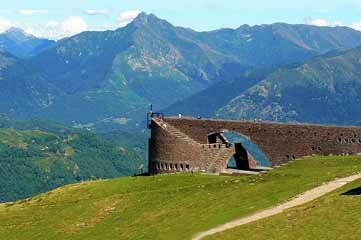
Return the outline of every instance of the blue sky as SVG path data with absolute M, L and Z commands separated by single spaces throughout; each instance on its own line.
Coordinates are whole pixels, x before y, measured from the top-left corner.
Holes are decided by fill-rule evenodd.
M 56 1 L 42 0 L 11 0 L 2 2 L 0 9 L 0 31 L 4 31 L 11 26 L 21 27 L 28 32 L 38 36 L 56 38 L 72 35 L 85 30 L 98 30 L 113 29 L 123 26 L 133 19 L 139 12 L 144 11 L 148 13 L 153 13 L 175 25 L 189 27 L 198 30 L 211 30 L 226 27 L 235 28 L 243 24 L 265 24 L 277 22 L 302 23 L 333 26 L 339 25 L 350 26 L 361 31 L 361 0 L 345 0 L 341 1 L 331 0 L 300 0 L 296 1 L 274 0 L 250 0 L 246 1 L 234 0 L 179 0 L 175 1 L 167 0 L 67 0 Z

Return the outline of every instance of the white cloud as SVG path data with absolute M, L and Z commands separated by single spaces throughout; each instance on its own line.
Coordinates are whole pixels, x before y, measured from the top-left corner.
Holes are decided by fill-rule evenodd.
M 125 26 L 138 16 L 141 12 L 142 11 L 136 10 L 129 10 L 127 11 L 121 12 L 118 17 L 118 25 L 119 27 L 123 27 Z
M 347 26 L 342 20 L 334 21 L 326 19 L 313 19 L 308 17 L 304 19 L 305 24 L 319 26 L 327 26 L 331 27 L 342 26 Z M 359 22 L 355 22 L 351 23 L 348 27 L 352 28 L 356 30 L 361 31 L 361 21 Z
M 103 30 L 109 30 L 114 28 L 112 24 L 106 23 L 102 25 Z
M 21 28 L 26 32 L 35 36 L 45 38 L 55 39 L 59 39 L 71 36 L 87 30 L 88 26 L 86 22 L 80 17 L 76 16 L 69 18 L 62 22 L 54 21 L 49 21 L 45 23 L 26 23 L 19 26 Z
M 355 22 L 351 24 L 350 27 L 356 30 L 361 31 L 361 22 Z
M 28 33 L 29 33 L 38 37 L 54 39 L 58 39 L 62 38 L 66 36 L 63 29 L 62 28 L 62 23 L 54 21 L 50 21 L 44 24 L 31 24 L 25 27 L 24 30 Z
M 343 20 L 342 22 L 341 20 L 333 21 L 332 20 L 317 18 L 319 19 L 313 19 L 308 17 L 304 19 L 304 22 L 309 25 L 320 26 L 328 26 L 332 27 L 339 26 L 344 26 Z
M 87 9 L 89 10 L 85 10 L 84 13 L 88 15 L 107 15 L 111 12 L 107 9 L 99 9 L 101 10 L 97 9 L 99 10 L 95 9 Z
M 13 25 L 10 21 L 6 19 L 0 18 L 0 32 L 3 32 L 7 30 L 13 26 Z
M 60 23 L 55 21 L 50 21 L 46 23 L 45 26 L 47 28 L 56 28 L 60 26 Z
M 19 12 L 20 14 L 30 16 L 38 14 L 47 13 L 47 10 L 43 10 L 27 9 L 21 9 L 23 10 L 19 10 Z
M 53 21 L 51 20 L 47 22 L 35 22 L 31 21 L 13 22 L 7 19 L 0 17 L 0 32 L 3 32 L 12 27 L 17 27 L 23 29 L 25 32 L 41 38 L 47 38 L 57 40 L 65 37 L 69 37 L 90 29 L 86 21 L 80 16 L 73 16 L 63 21 Z M 130 22 L 142 12 L 138 10 L 130 10 L 128 11 L 124 11 L 119 14 L 116 22 L 105 22 L 101 24 L 97 27 L 94 27 L 90 30 L 98 31 L 111 30 L 115 29 L 120 26 L 124 26 Z M 41 13 L 46 12 L 46 10 L 42 10 L 22 9 L 17 12 L 29 16 Z M 91 10 L 91 9 L 84 12 L 91 15 L 102 14 L 110 13 L 110 10 Z
M 317 26 L 328 26 L 332 25 L 331 22 L 327 21 L 329 20 L 323 19 L 313 19 L 315 20 L 311 20 L 311 22 L 309 24 Z
M 74 16 L 76 17 L 71 17 L 64 21 L 61 25 L 62 29 L 66 35 L 71 35 L 82 32 L 86 30 L 87 30 L 87 24 L 85 21 L 85 20 L 78 16 Z

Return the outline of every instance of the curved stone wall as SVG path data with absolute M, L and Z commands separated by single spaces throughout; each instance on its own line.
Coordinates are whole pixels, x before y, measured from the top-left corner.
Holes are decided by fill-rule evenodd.
M 257 144 L 267 156 L 271 162 L 273 167 L 300 157 L 315 155 L 329 155 L 354 154 L 361 153 L 361 127 L 347 127 L 316 125 L 290 124 L 263 122 L 236 121 L 207 119 L 179 118 L 167 118 L 163 121 L 158 119 L 153 119 L 151 126 L 151 137 L 149 141 L 149 169 L 150 173 L 174 172 L 181 171 L 195 171 L 218 172 L 222 170 L 225 166 L 224 159 L 229 158 L 234 154 L 235 151 L 223 144 L 208 144 L 208 135 L 212 133 L 221 132 L 226 130 L 241 134 L 249 137 L 253 143 Z

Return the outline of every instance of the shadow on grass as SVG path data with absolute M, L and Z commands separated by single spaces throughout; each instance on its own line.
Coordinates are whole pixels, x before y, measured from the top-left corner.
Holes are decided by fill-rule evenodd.
M 342 195 L 346 195 L 350 196 L 350 195 L 352 196 L 357 195 L 361 195 L 361 187 L 357 187 L 359 188 L 355 188 L 348 191 L 342 194 Z

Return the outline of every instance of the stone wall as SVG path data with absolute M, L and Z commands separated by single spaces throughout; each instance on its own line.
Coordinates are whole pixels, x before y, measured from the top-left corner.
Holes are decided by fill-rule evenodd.
M 149 155 L 150 167 L 150 173 L 182 171 L 219 171 L 226 166 L 222 159 L 230 158 L 234 152 L 222 144 L 208 144 L 208 135 L 226 130 L 249 137 L 252 142 L 258 145 L 267 156 L 271 162 L 272 166 L 276 166 L 301 157 L 313 155 L 329 155 L 354 154 L 361 153 L 361 127 L 346 127 L 315 125 L 289 124 L 262 122 L 236 121 L 208 119 L 178 118 L 167 118 L 163 121 L 173 130 L 169 131 L 168 127 L 162 127 L 157 120 L 153 120 L 151 126 L 152 133 L 149 142 L 150 151 Z M 168 167 L 172 163 L 172 168 Z

